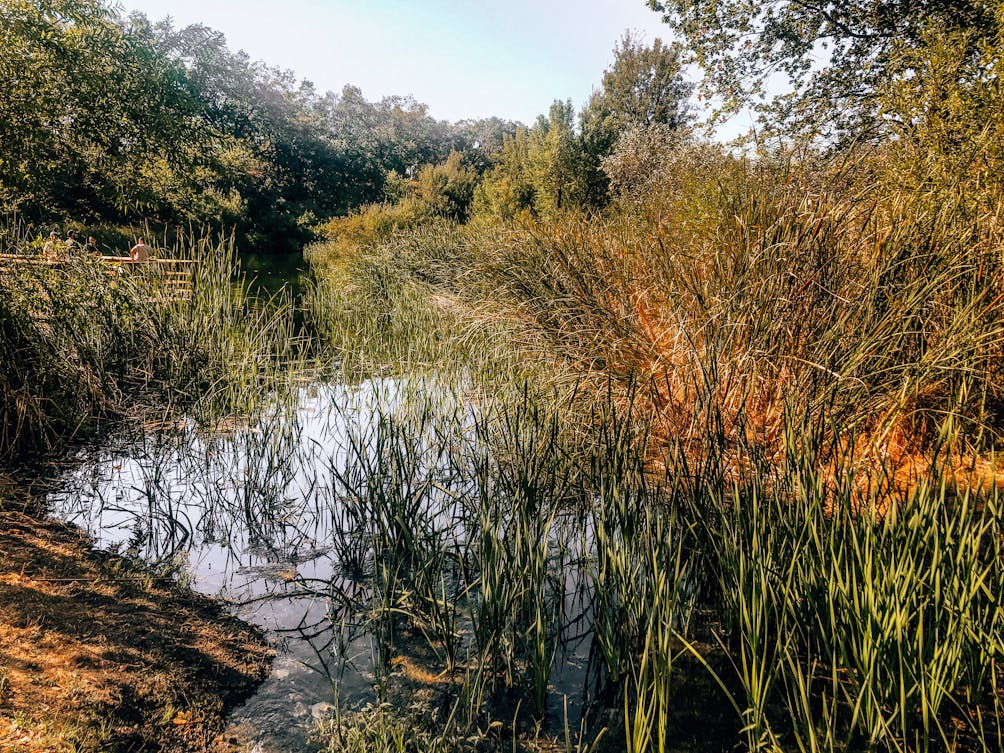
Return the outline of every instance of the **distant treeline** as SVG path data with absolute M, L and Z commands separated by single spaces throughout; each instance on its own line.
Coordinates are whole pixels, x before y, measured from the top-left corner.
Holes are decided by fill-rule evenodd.
M 682 75 L 682 50 L 678 44 L 665 44 L 657 38 L 649 46 L 629 33 L 624 35 L 614 50 L 614 60 L 578 114 L 569 100 L 555 100 L 546 115 L 541 114 L 530 128 L 519 124 L 514 131 L 500 128 L 501 144 L 492 140 L 490 150 L 479 160 L 469 151 L 452 153 L 444 162 L 426 164 L 408 176 L 392 171 L 385 176 L 383 195 L 378 202 L 365 203 L 346 216 L 333 217 L 320 227 L 329 244 L 325 254 L 351 254 L 358 246 L 434 221 L 464 222 L 478 218 L 502 222 L 518 219 L 549 220 L 571 213 L 601 214 L 616 195 L 641 184 L 663 163 L 692 148 L 702 148 L 693 132 L 689 100 L 693 87 Z
M 424 105 L 409 97 L 387 97 L 371 103 L 356 86 L 321 94 L 311 84 L 229 49 L 222 34 L 199 24 L 176 30 L 168 19 L 155 24 L 139 13 L 127 16 L 97 0 L 5 0 L 0 5 L 0 208 L 38 226 L 80 222 L 89 226 L 121 227 L 146 223 L 171 227 L 197 226 L 233 230 L 242 244 L 276 252 L 300 247 L 325 220 L 384 197 L 386 175 L 411 176 L 421 165 L 445 161 L 452 152 L 462 152 L 470 170 L 485 170 L 507 134 L 516 134 L 516 124 L 496 118 L 452 124 L 432 118 Z

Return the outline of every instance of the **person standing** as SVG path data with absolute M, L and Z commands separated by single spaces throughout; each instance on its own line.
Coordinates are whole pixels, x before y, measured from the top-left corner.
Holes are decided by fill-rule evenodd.
M 95 255 L 99 256 L 101 255 L 96 238 L 90 235 L 84 248 L 85 253 L 89 255 Z
M 46 260 L 53 261 L 57 260 L 59 256 L 59 236 L 55 231 L 51 231 L 49 237 L 43 247 L 43 254 Z

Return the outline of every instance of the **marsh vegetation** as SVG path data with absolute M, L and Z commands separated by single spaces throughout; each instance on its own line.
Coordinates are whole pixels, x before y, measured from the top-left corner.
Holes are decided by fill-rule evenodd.
M 1001 513 L 995 461 L 1000 332 L 997 230 L 950 197 L 905 190 L 866 205 L 823 189 L 848 177 L 826 165 L 814 176 L 788 164 L 754 166 L 697 152 L 666 168 L 664 194 L 624 198 L 620 216 L 499 225 L 474 223 L 451 232 L 433 228 L 378 242 L 347 257 L 314 249 L 323 266 L 317 296 L 321 331 L 342 354 L 347 373 L 389 361 L 398 372 L 458 373 L 475 410 L 470 431 L 479 439 L 454 468 L 465 484 L 450 496 L 467 506 L 454 532 L 475 525 L 471 544 L 451 544 L 473 577 L 464 593 L 472 622 L 465 629 L 468 651 L 449 722 L 491 728 L 493 699 L 519 697 L 525 720 L 561 705 L 547 690 L 570 626 L 589 646 L 578 733 L 566 745 L 600 749 L 724 749 L 739 741 L 749 750 L 994 750 L 1000 745 Z M 405 578 L 393 614 L 430 635 L 452 579 L 444 574 L 442 594 Z M 414 490 L 414 475 L 360 459 L 358 467 Z M 393 739 L 396 722 L 386 709 L 364 727 L 373 740 Z M 415 539 L 391 534 L 408 545 L 403 564 L 387 553 L 395 578 L 408 576 Z M 414 747 L 457 746 L 469 731 L 460 725 L 453 739 L 423 738 Z M 455 652 L 442 637 L 440 671 L 449 672 Z M 438 541 L 431 524 L 416 518 L 409 529 Z M 725 704 L 734 712 L 726 720 L 706 713 Z M 462 436 L 439 428 L 436 437 Z
M 238 213 L 241 238 L 266 237 L 249 215 L 251 205 L 284 207 L 269 229 L 310 244 L 301 296 L 261 293 L 240 271 L 233 240 L 172 231 L 173 255 L 196 260 L 191 296 L 162 296 L 154 273 L 112 274 L 95 259 L 5 266 L 0 277 L 0 453 L 9 464 L 57 451 L 74 457 L 44 505 L 92 532 L 96 541 L 216 597 L 279 637 L 288 650 L 257 697 L 239 714 L 257 745 L 347 751 L 547 750 L 584 751 L 978 752 L 1004 750 L 1004 512 L 998 456 L 1004 419 L 1004 237 L 1001 220 L 1000 18 L 974 7 L 947 26 L 941 5 L 906 15 L 901 29 L 883 13 L 817 16 L 804 4 L 780 3 L 749 58 L 806 77 L 763 133 L 791 135 L 734 152 L 697 136 L 680 46 L 623 38 L 599 87 L 578 115 L 560 100 L 529 129 L 496 121 L 433 129 L 405 155 L 377 139 L 374 153 L 336 154 L 339 129 L 357 123 L 427 126 L 425 110 L 394 99 L 370 106 L 355 90 L 325 97 L 269 76 L 219 45 L 190 50 L 208 32 L 150 25 L 80 1 L 59 15 L 59 31 L 91 25 L 163 59 L 200 138 L 168 133 L 184 157 L 236 180 L 225 197 L 212 180 L 151 198 L 167 224 L 193 191 L 211 224 Z M 744 80 L 763 72 L 730 58 L 729 32 L 756 27 L 759 10 L 683 2 L 657 5 L 701 60 Z M 245 139 L 206 119 L 211 83 L 229 79 L 274 106 Z M 0 171 L 0 185 L 32 222 L 64 212 L 41 186 L 32 193 Z M 825 70 L 799 68 L 812 42 L 839 35 L 847 45 Z M 19 218 L 0 234 L 6 249 L 36 259 L 37 233 Z M 848 76 L 849 60 L 870 60 L 864 95 Z M 258 191 L 243 181 L 261 168 L 276 179 Z M 225 92 L 222 115 L 236 117 L 241 92 Z M 54 67 L 70 84 L 84 86 L 87 71 Z M 316 148 L 297 163 L 299 127 Z M 256 154 L 257 144 L 288 144 L 291 153 Z M 104 206 L 96 222 L 136 219 Z M 37 148 L 34 130 L 16 143 L 21 156 Z M 713 23 L 724 36 L 708 41 L 700 24 Z M 159 165 L 172 176 L 192 165 Z

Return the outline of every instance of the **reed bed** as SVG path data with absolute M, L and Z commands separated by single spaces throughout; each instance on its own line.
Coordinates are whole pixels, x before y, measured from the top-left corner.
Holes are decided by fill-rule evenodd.
M 739 477 L 727 463 L 708 468 L 697 483 L 679 451 L 667 458 L 665 476 L 647 470 L 650 451 L 635 443 L 598 443 L 585 457 L 575 436 L 560 430 L 560 415 L 547 401 L 481 408 L 462 425 L 455 414 L 380 424 L 367 439 L 349 437 L 355 482 L 336 472 L 338 493 L 352 499 L 371 548 L 366 620 L 381 619 L 379 662 L 389 670 L 409 643 L 401 637 L 411 630 L 433 649 L 430 673 L 458 677 L 444 730 L 460 738 L 496 724 L 523 740 L 529 731 L 512 720 L 517 707 L 555 735 L 559 702 L 550 679 L 576 634 L 586 634 L 593 662 L 581 680 L 585 714 L 573 741 L 584 746 L 602 732 L 598 718 L 632 751 L 667 750 L 680 733 L 680 668 L 710 673 L 701 701 L 711 707 L 728 703 L 736 712 L 735 726 L 708 730 L 705 750 L 727 745 L 735 733 L 749 750 L 990 750 L 1000 734 L 999 664 L 1004 613 L 1000 602 L 1002 518 L 998 494 L 958 490 L 955 469 L 938 460 L 923 482 L 906 491 L 893 484 L 860 484 L 853 446 L 842 446 L 840 477 L 818 465 L 822 432 L 808 440 L 792 431 L 783 467 L 764 465 Z M 620 699 L 624 716 L 612 722 L 601 712 Z M 427 437 L 420 451 L 414 437 Z
M 166 295 L 157 273 L 138 267 L 115 270 L 94 259 L 77 258 L 62 267 L 22 264 L 5 266 L 0 277 L 0 414 L 0 456 L 5 462 L 34 453 L 52 451 L 99 428 L 106 421 L 147 407 L 162 414 L 185 409 L 207 418 L 225 411 L 245 411 L 260 403 L 262 395 L 288 381 L 304 362 L 305 346 L 294 327 L 291 300 L 258 298 L 239 274 L 234 246 L 227 240 L 183 239 L 168 255 L 196 260 L 190 295 Z
M 450 494 L 453 561 L 463 565 L 441 581 L 459 583 L 449 666 L 463 675 L 443 729 L 460 736 L 498 724 L 521 739 L 514 707 L 555 731 L 554 673 L 573 634 L 586 634 L 593 648 L 580 727 L 566 745 L 644 751 L 728 749 L 792 751 L 990 751 L 1002 743 L 1002 516 L 994 458 L 1001 417 L 1001 238 L 995 199 L 920 183 L 890 189 L 857 183 L 836 167 L 803 168 L 787 163 L 748 164 L 701 154 L 640 198 L 626 195 L 608 216 L 501 227 L 474 223 L 449 234 L 413 232 L 320 266 L 319 274 L 358 297 L 350 304 L 319 286 L 312 304 L 348 364 L 455 378 L 457 394 L 472 409 L 465 421 L 421 431 L 448 447 Z M 349 311 L 392 299 L 372 292 L 406 288 L 431 318 L 384 322 L 360 338 Z M 398 618 L 418 612 L 408 574 L 387 603 Z M 430 530 L 424 517 L 403 526 L 412 532 Z M 372 474 L 383 485 L 401 483 L 394 474 Z M 723 704 L 734 712 L 724 721 L 712 711 Z
M 826 416 L 843 431 L 871 436 L 878 453 L 909 455 L 930 446 L 946 413 L 968 424 L 963 435 L 976 450 L 992 446 L 999 421 L 1001 318 L 1000 231 L 994 222 L 981 222 L 950 197 L 894 196 L 885 205 L 866 205 L 823 193 L 806 195 L 804 187 L 785 187 L 765 196 L 748 188 L 723 192 L 711 230 L 685 234 L 688 220 L 674 215 L 672 204 L 602 221 L 573 221 L 557 227 L 528 228 L 519 244 L 497 250 L 486 267 L 487 280 L 529 323 L 530 329 L 581 371 L 629 383 L 641 377 L 649 382 L 650 407 L 664 437 L 688 438 L 703 446 L 708 422 L 722 421 L 728 436 L 755 433 L 764 452 L 780 450 L 785 406 L 794 401 Z
M 967 424 L 961 434 L 976 452 L 992 447 L 1000 424 L 1002 316 L 1000 200 L 975 186 L 937 186 L 919 176 L 900 187 L 881 182 L 861 185 L 857 175 L 874 169 L 855 164 L 804 166 L 787 161 L 747 163 L 685 150 L 643 199 L 626 194 L 608 215 L 504 226 L 477 221 L 448 233 L 440 228 L 401 235 L 350 256 L 313 252 L 321 273 L 316 312 L 329 323 L 321 329 L 342 353 L 373 352 L 378 362 L 402 361 L 403 348 L 419 349 L 404 360 L 436 366 L 452 355 L 480 362 L 508 347 L 526 361 L 591 379 L 591 391 L 604 390 L 611 376 L 621 388 L 644 381 L 649 407 L 664 439 L 691 437 L 696 452 L 710 421 L 722 421 L 732 435 L 758 433 L 762 452 L 780 449 L 784 410 L 791 401 L 807 404 L 846 430 L 871 437 L 876 455 L 914 459 L 931 444 L 946 413 Z M 487 363 L 488 372 L 499 372 L 500 363 Z M 382 350 L 357 346 L 378 342 Z
M 653 751 L 685 746 L 694 750 L 746 749 L 836 751 L 995 750 L 1001 733 L 1000 680 L 1004 521 L 997 491 L 959 486 L 957 469 L 940 453 L 921 484 L 862 483 L 853 445 L 827 450 L 828 434 L 789 413 L 783 465 L 766 461 L 737 473 L 723 454 L 695 473 L 681 447 L 666 449 L 660 471 L 652 470 L 653 435 L 612 389 L 596 411 L 591 445 L 567 421 L 577 396 L 522 390 L 517 401 L 500 400 L 440 375 L 337 388 L 309 411 L 330 411 L 325 430 L 307 429 L 306 416 L 279 406 L 251 425 L 181 447 L 169 432 L 147 442 L 142 482 L 131 482 L 138 539 L 147 556 L 167 562 L 194 541 L 228 541 L 273 559 L 328 557 L 331 575 L 293 577 L 270 597 L 324 599 L 328 616 L 289 632 L 316 645 L 316 669 L 328 676 L 336 695 L 348 665 L 374 673 L 373 705 L 364 712 L 338 712 L 318 730 L 329 749 L 438 750 L 492 747 Z M 816 461 L 823 452 L 842 456 L 839 476 Z M 124 502 L 110 492 L 102 503 L 119 510 Z M 712 710 L 732 708 L 724 719 Z

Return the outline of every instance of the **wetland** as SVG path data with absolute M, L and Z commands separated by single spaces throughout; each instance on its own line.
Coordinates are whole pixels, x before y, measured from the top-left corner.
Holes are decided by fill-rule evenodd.
M 582 110 L 559 98 L 529 126 L 499 118 L 441 122 L 410 96 L 367 101 L 353 85 L 333 93 L 228 49 L 222 35 L 199 25 L 179 29 L 95 0 L 0 2 L 0 612 L 0 749 L 29 753 L 306 753 L 606 753 L 995 753 L 1004 749 L 1004 98 L 1004 17 L 979 2 L 959 14 L 942 3 L 860 3 L 832 13 L 808 3 L 649 2 L 691 48 L 625 34 Z M 740 144 L 712 139 L 716 106 L 748 105 L 776 71 L 792 77 L 790 97 L 761 100 L 758 130 Z M 100 253 L 129 247 L 146 236 L 148 261 Z M 708 75 L 698 99 L 685 62 L 690 53 Z M 831 60 L 808 59 L 827 43 Z

